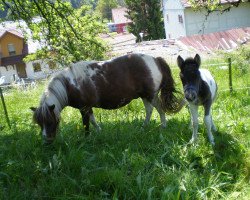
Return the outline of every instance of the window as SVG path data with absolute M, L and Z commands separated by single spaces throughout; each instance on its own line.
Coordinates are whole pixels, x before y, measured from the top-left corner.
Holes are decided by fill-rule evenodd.
M 40 72 L 41 71 L 41 67 L 40 63 L 33 63 L 33 66 L 34 72 Z
M 14 45 L 12 44 L 8 44 L 8 48 L 9 54 L 10 56 L 15 55 L 16 55 L 16 51 Z
M 52 70 L 56 69 L 57 67 L 56 62 L 52 61 L 49 61 L 48 64 L 49 68 Z
M 183 19 L 182 15 L 178 15 L 178 19 L 179 23 L 183 23 Z
M 167 22 L 169 22 L 169 15 L 167 13 L 166 18 Z

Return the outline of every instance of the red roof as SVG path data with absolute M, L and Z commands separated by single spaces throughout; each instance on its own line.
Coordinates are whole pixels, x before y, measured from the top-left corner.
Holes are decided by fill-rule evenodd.
M 234 3 L 240 1 L 238 0 L 220 0 L 220 4 Z M 186 8 L 187 7 L 191 7 L 191 5 L 188 0 L 181 0 L 182 5 Z M 196 4 L 204 5 L 204 1 L 199 1 L 201 2 L 196 2 Z
M 119 7 L 119 8 L 112 9 L 112 16 L 113 22 L 116 24 L 125 23 L 129 23 L 132 21 L 126 17 L 127 13 L 127 8 L 123 7 Z
M 190 48 L 193 48 L 200 51 L 210 52 L 214 50 L 224 49 L 225 50 L 233 49 L 242 44 L 250 42 L 250 27 L 245 27 L 247 28 L 232 29 L 227 31 L 211 33 L 209 34 L 200 35 L 196 35 L 184 37 L 179 38 L 179 42 L 183 45 Z

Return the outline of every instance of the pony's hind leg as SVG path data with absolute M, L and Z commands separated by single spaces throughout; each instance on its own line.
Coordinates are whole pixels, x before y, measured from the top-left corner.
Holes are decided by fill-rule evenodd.
M 156 109 L 160 116 L 161 121 L 161 125 L 164 129 L 166 126 L 166 120 L 165 113 L 162 108 L 160 101 L 157 95 L 156 95 L 153 100 L 152 103 L 152 104 Z
M 190 139 L 189 143 L 192 143 L 196 141 L 197 140 L 198 126 L 198 107 L 197 105 L 189 104 L 190 111 L 192 120 L 192 125 L 193 131 L 191 141 Z
M 101 131 L 101 129 L 99 125 L 97 123 L 94 116 L 93 111 L 90 115 L 90 121 L 93 126 L 98 130 L 96 131 Z
M 149 122 L 152 114 L 153 108 L 152 104 L 146 99 L 142 99 L 146 112 L 146 115 L 145 120 L 143 124 L 143 126 L 149 125 L 148 124 Z

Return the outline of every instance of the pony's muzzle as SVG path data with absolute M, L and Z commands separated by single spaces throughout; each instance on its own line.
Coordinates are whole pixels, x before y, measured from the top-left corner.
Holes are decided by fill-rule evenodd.
M 185 97 L 188 102 L 193 102 L 197 99 L 197 95 L 196 91 L 195 91 L 191 89 L 187 89 L 186 91 L 185 89 L 184 95 L 185 93 Z

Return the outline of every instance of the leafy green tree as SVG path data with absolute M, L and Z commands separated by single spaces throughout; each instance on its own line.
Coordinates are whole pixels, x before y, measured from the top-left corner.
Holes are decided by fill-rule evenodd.
M 146 40 L 154 40 L 164 38 L 164 28 L 163 19 L 160 2 L 159 0 L 125 0 L 128 10 L 128 18 L 132 19 L 132 23 L 129 27 L 129 31 L 134 34 L 137 38 L 137 41 L 141 40 L 140 39 L 140 33 L 143 33 L 143 39 Z
M 84 5 L 87 5 L 93 7 L 91 8 L 95 8 L 97 4 L 98 0 L 68 0 L 70 1 L 73 8 L 78 8 Z
M 111 20 L 112 18 L 112 9 L 117 7 L 118 5 L 117 0 L 99 0 L 97 4 L 96 11 L 101 17 L 102 19 L 106 19 Z
M 7 7 L 9 11 L 9 16 L 11 19 L 16 21 L 21 19 L 25 21 L 32 34 L 32 39 L 37 40 L 43 44 L 43 49 L 39 51 L 34 55 L 30 56 L 30 59 L 43 58 L 48 57 L 63 63 L 75 62 L 80 60 L 91 59 L 102 59 L 105 55 L 107 49 L 98 36 L 105 28 L 92 13 L 90 7 L 83 6 L 78 9 L 73 9 L 70 3 L 62 0 L 32 0 L 34 1 L 26 0 L 12 0 L 6 1 L 2 0 L 0 5 L 3 7 Z

